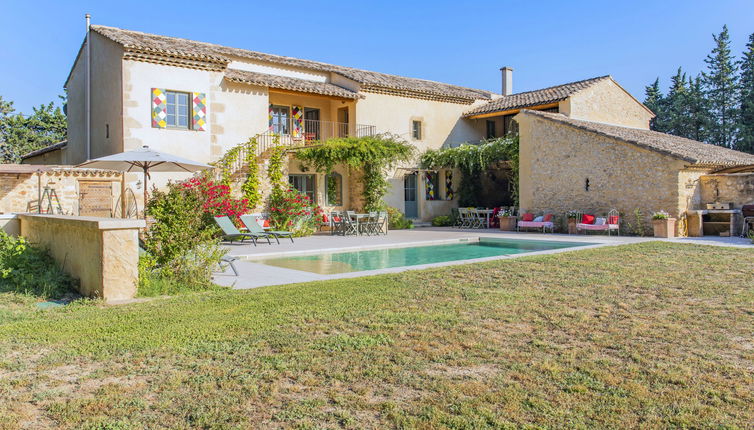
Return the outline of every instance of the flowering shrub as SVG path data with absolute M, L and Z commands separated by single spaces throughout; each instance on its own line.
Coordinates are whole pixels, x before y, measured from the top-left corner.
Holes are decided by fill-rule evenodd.
M 235 199 L 230 196 L 230 187 L 227 185 L 216 183 L 207 178 L 199 175 L 181 183 L 182 188 L 190 192 L 194 192 L 200 202 L 200 206 L 206 223 L 214 225 L 213 216 L 227 216 L 237 224 L 240 217 L 249 211 L 249 201 L 246 199 Z
M 499 218 L 506 217 L 510 217 L 514 216 L 514 214 L 512 210 L 508 209 L 502 209 L 497 213 L 497 217 Z
M 313 234 L 319 226 L 322 220 L 323 211 L 319 206 L 312 202 L 310 198 L 291 188 L 280 188 L 273 191 L 269 198 L 268 211 L 268 216 L 272 230 L 280 230 L 291 231 L 296 236 L 305 236 Z

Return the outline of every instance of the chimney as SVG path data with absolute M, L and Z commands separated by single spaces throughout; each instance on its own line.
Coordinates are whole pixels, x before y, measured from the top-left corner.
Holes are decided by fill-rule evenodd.
M 512 76 L 513 70 L 511 67 L 505 66 L 500 69 L 502 73 L 502 95 L 508 95 L 512 94 Z

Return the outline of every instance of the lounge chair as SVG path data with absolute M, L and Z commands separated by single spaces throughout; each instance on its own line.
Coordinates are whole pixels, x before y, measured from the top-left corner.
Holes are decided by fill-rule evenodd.
M 242 222 L 247 228 L 250 233 L 263 234 L 274 237 L 279 245 L 279 237 L 286 237 L 290 238 L 291 242 L 294 243 L 293 237 L 293 233 L 286 231 L 275 231 L 269 230 L 265 231 L 262 226 L 260 226 L 257 220 L 258 216 L 248 215 L 243 215 L 240 217 Z
M 233 223 L 227 216 L 214 217 L 216 222 L 223 232 L 222 240 L 228 241 L 232 244 L 235 240 L 242 242 L 247 238 L 250 238 L 255 246 L 257 245 L 257 239 L 262 238 L 266 238 L 271 245 L 270 235 L 266 233 L 251 232 L 245 233 L 240 232 Z

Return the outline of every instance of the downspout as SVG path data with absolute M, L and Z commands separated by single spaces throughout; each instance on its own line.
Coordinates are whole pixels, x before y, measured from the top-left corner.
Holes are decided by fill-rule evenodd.
M 85 102 L 86 110 L 85 114 L 86 120 L 86 160 L 91 160 L 91 59 L 90 36 L 90 14 L 85 14 L 86 24 L 86 81 L 86 98 Z

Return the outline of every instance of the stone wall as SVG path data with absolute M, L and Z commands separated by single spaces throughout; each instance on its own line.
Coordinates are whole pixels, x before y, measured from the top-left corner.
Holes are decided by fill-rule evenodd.
M 20 233 L 32 243 L 48 250 L 57 263 L 68 273 L 79 281 L 79 290 L 83 295 L 102 298 L 106 301 L 126 300 L 135 297 L 138 280 L 138 230 L 146 226 L 144 220 L 134 220 L 54 215 L 20 214 Z
M 112 205 L 114 209 L 120 193 L 120 182 L 121 174 L 118 172 L 89 169 L 55 168 L 40 173 L 25 173 L 21 174 L 11 173 L 0 173 L 0 213 L 22 213 L 28 211 L 30 203 L 36 204 L 41 189 L 43 193 L 45 185 L 54 189 L 58 197 L 64 214 L 75 215 L 79 213 L 79 186 L 82 181 L 92 180 L 113 182 L 113 197 Z M 46 202 L 43 207 L 47 208 Z
M 604 79 L 585 89 L 578 92 L 559 104 L 559 112 L 572 118 L 645 129 L 649 129 L 649 122 L 654 115 L 647 108 L 611 79 Z
M 736 209 L 746 204 L 754 204 L 754 173 L 730 173 L 728 174 L 713 174 L 700 176 L 701 204 L 720 202 L 724 203 L 733 202 Z M 705 208 L 700 206 L 701 209 Z
M 581 210 L 588 213 L 603 214 L 614 208 L 624 215 L 624 220 L 635 223 L 634 212 L 638 208 L 643 212 L 645 224 L 649 229 L 649 214 L 654 211 L 664 210 L 676 216 L 687 209 L 680 204 L 679 187 L 681 173 L 685 168 L 685 162 L 614 139 L 528 115 L 517 115 L 520 126 L 520 205 L 522 209 L 535 212 L 550 211 L 561 215 L 570 210 Z

